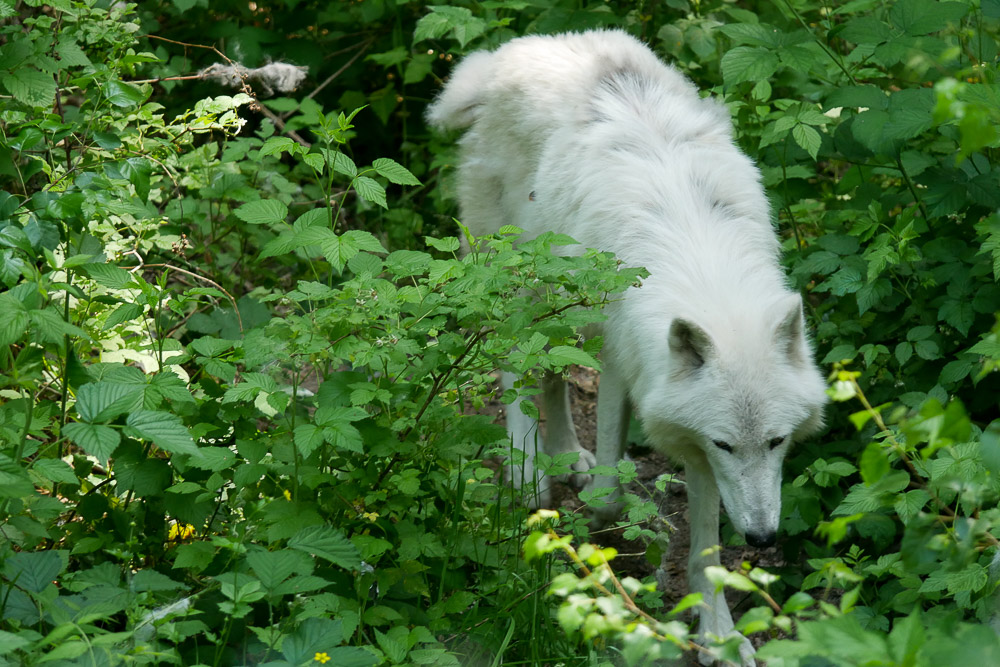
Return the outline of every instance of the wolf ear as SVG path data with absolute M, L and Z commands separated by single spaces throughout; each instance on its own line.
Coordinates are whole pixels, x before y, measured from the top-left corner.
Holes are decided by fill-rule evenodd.
M 791 360 L 798 363 L 805 362 L 809 355 L 804 334 L 804 317 L 802 300 L 800 294 L 793 294 L 782 303 L 780 312 L 785 312 L 775 331 L 775 341 L 780 350 L 784 351 Z
M 689 321 L 678 318 L 672 321 L 669 332 L 669 344 L 672 355 L 681 361 L 681 366 L 688 370 L 694 370 L 702 366 L 705 362 L 714 352 L 714 345 L 709 335 L 699 326 Z

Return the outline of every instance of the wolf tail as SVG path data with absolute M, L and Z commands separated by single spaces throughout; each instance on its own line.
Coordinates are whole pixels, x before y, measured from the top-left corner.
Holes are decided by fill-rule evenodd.
M 464 129 L 472 125 L 476 118 L 478 110 L 485 101 L 486 84 L 493 80 L 494 58 L 492 53 L 480 50 L 465 57 L 452 73 L 448 84 L 428 109 L 426 117 L 429 123 L 440 130 Z

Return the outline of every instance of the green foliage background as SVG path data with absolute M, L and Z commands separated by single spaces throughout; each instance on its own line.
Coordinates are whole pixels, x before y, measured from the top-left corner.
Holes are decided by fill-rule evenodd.
M 995 0 L 610 2 L 575 0 L 272 2 L 177 0 L 127 6 L 102 0 L 0 0 L 0 508 L 0 664 L 115 664 L 119 663 L 353 665 L 634 664 L 699 651 L 734 660 L 735 643 L 696 648 L 681 613 L 695 598 L 668 611 L 648 582 L 614 578 L 613 552 L 569 543 L 590 540 L 585 518 L 574 514 L 529 529 L 522 500 L 500 482 L 494 460 L 506 451 L 504 430 L 476 412 L 490 394 L 496 367 L 530 374 L 597 362 L 600 340 L 580 342 L 575 332 L 642 274 L 599 252 L 571 259 L 550 252 L 572 240 L 553 236 L 514 246 L 515 229 L 482 240 L 462 259 L 449 192 L 454 146 L 426 129 L 421 114 L 457 57 L 523 34 L 618 26 L 638 36 L 731 108 L 741 145 L 761 165 L 794 284 L 804 292 L 821 362 L 832 370 L 828 433 L 798 447 L 787 466 L 781 543 L 788 565 L 777 571 L 715 572 L 718 582 L 754 595 L 737 626 L 757 638 L 768 665 L 1000 665 L 998 531 L 1000 303 L 1000 85 L 997 75 L 1000 4 Z M 270 96 L 257 78 L 231 90 L 197 73 L 228 58 L 252 69 L 280 60 L 309 68 L 299 89 Z M 655 503 L 632 495 L 624 535 L 656 557 Z M 565 473 L 573 460 L 545 460 L 549 474 Z

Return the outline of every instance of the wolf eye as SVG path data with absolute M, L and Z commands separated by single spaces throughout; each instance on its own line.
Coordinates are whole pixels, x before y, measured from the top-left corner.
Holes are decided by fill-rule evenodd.
M 784 443 L 787 437 L 778 437 L 770 440 L 769 445 L 772 450 L 778 447 Z
M 732 448 L 727 442 L 716 440 L 712 440 L 713 444 L 720 449 L 729 453 L 732 453 Z

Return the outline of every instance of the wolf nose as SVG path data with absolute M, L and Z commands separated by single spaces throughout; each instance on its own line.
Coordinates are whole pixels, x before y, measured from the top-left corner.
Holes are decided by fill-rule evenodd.
M 774 544 L 776 540 L 776 533 L 772 531 L 765 533 L 755 533 L 747 532 L 745 536 L 746 542 L 751 546 L 757 548 L 765 548 Z

